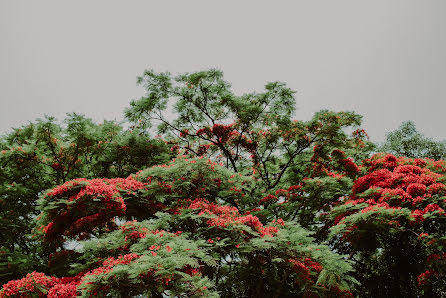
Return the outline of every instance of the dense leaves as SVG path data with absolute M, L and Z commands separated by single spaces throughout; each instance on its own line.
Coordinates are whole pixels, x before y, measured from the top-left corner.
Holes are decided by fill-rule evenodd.
M 338 112 L 320 111 L 308 122 L 293 120 L 291 117 L 295 109 L 294 92 L 280 82 L 269 83 L 265 85 L 265 91 L 261 93 L 251 93 L 236 97 L 230 89 L 230 84 L 224 80 L 221 71 L 211 70 L 173 77 L 168 73 L 156 73 L 148 70 L 138 80 L 146 88 L 147 94 L 143 98 L 131 102 L 131 106 L 126 111 L 126 117 L 141 129 L 158 125 L 158 132 L 173 140 L 172 150 L 183 149 L 182 153 L 210 157 L 236 172 L 246 173 L 252 171 L 257 173 L 264 188 L 273 189 L 279 186 L 282 180 L 292 172 L 292 176 L 287 179 L 299 180 L 310 174 L 304 171 L 314 160 L 323 165 L 334 148 L 349 150 L 347 157 L 366 158 L 369 150 L 373 147 L 367 140 L 367 136 L 360 128 L 350 136 L 346 134 L 345 129 L 359 126 L 362 117 L 352 112 Z M 317 148 L 317 158 L 311 159 L 313 155 L 313 147 Z M 168 118 L 166 110 L 170 111 Z
M 445 295 L 446 229 L 446 164 L 442 161 L 381 154 L 369 155 L 375 147 L 360 126 L 362 117 L 352 112 L 319 111 L 308 122 L 291 119 L 295 108 L 294 92 L 280 82 L 267 83 L 263 92 L 234 95 L 218 69 L 174 76 L 147 70 L 138 80 L 148 90 L 142 99 L 132 101 L 125 114 L 132 125 L 128 131 L 114 121 L 97 124 L 77 114 L 68 115 L 63 126 L 51 118 L 33 123 L 2 137 L 0 163 L 0 234 L 5 240 L 0 252 L 0 278 L 4 284 L 0 297 L 352 297 L 433 297 Z M 401 146 L 392 141 L 391 152 Z
M 380 147 L 380 151 L 387 152 L 400 156 L 405 156 L 411 158 L 430 158 L 438 160 L 446 158 L 446 142 L 442 141 L 436 141 L 425 136 L 417 131 L 415 124 L 411 121 L 408 121 L 401 124 L 399 128 L 387 134 L 385 142 Z
M 423 294 L 429 296 L 441 296 L 445 294 L 444 247 L 444 232 L 446 228 L 445 200 L 446 190 L 445 162 L 426 159 L 414 159 L 378 154 L 364 161 L 365 175 L 356 180 L 353 186 L 351 197 L 330 212 L 335 224 L 331 229 L 332 236 L 343 252 L 349 253 L 356 261 L 359 278 L 367 295 L 417 297 Z
M 308 232 L 292 223 L 279 219 L 265 224 L 248 211 L 253 199 L 257 201 L 254 179 L 232 172 L 210 160 L 180 157 L 168 164 L 150 168 L 126 179 L 111 179 L 73 180 L 51 190 L 42 199 L 38 230 L 45 245 L 55 255 L 77 255 L 78 270 L 72 273 L 85 272 L 77 289 L 84 295 L 97 295 L 102 292 L 124 297 L 127 293 L 159 295 L 163 293 L 182 293 L 186 295 L 216 295 L 248 297 L 264 294 L 272 296 L 307 294 L 336 295 L 348 289 L 354 281 L 348 274 L 352 266 L 326 246 L 315 243 Z M 70 251 L 68 242 L 79 239 L 91 238 L 86 242 L 80 242 L 81 250 Z M 251 280 L 255 274 L 263 277 L 262 284 L 253 285 Z M 122 224 L 116 217 L 136 219 Z M 283 279 L 281 284 L 275 278 Z
M 4 282 L 12 278 L 21 276 L 25 272 L 43 268 L 47 256 L 38 253 L 40 244 L 30 237 L 34 219 L 40 212 L 36 209 L 38 199 L 48 189 L 72 179 L 79 178 L 127 177 L 141 168 L 166 161 L 172 157 L 172 153 L 163 141 L 151 139 L 143 135 L 122 128 L 119 124 L 109 121 L 96 125 L 89 119 L 77 114 L 69 114 L 63 125 L 58 123 L 52 118 L 40 120 L 15 130 L 1 139 L 0 166 L 0 242 L 0 262 L 4 265 L 0 266 L 0 281 Z

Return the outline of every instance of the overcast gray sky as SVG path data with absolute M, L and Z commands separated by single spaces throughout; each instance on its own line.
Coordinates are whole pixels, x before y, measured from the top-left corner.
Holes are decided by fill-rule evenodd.
M 136 86 L 136 77 L 148 68 L 175 73 L 188 72 L 214 67 L 221 68 L 236 93 L 260 91 L 266 82 L 278 80 L 286 83 L 297 92 L 297 119 L 307 120 L 319 109 L 352 110 L 364 116 L 364 127 L 374 141 L 384 140 L 385 133 L 395 129 L 402 121 L 413 120 L 421 132 L 437 139 L 446 139 L 446 2 L 442 0 L 411 0 L 243 1 L 59 1 L 16 1 L 0 0 L 0 134 L 7 133 L 11 127 L 16 127 L 47 114 L 63 119 L 65 112 L 80 112 L 99 121 L 106 119 L 122 119 L 123 111 L 131 99 L 143 95 L 143 89 Z

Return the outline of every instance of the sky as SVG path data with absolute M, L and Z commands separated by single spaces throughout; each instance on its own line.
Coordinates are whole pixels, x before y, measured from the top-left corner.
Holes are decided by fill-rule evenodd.
M 363 125 L 373 141 L 383 142 L 386 133 L 395 129 L 404 121 L 413 120 L 419 131 L 437 140 L 446 140 L 445 117 L 446 107 L 446 0 L 356 0 L 230 1 L 197 0 L 185 1 L 114 1 L 110 0 L 82 1 L 18 1 L 0 0 L 0 134 L 49 114 L 62 120 L 67 112 L 78 112 L 101 122 L 105 119 L 123 120 L 123 111 L 132 99 L 136 99 L 144 94 L 143 88 L 136 85 L 136 79 L 144 70 L 167 71 L 176 74 L 214 68 L 221 68 L 236 94 L 261 91 L 267 82 L 282 81 L 295 91 L 297 107 L 296 119 L 307 120 L 320 109 L 355 111 L 363 116 Z

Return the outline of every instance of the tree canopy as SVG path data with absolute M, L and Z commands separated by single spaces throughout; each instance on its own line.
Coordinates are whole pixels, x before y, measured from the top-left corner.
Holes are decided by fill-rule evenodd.
M 415 124 L 411 121 L 408 121 L 401 124 L 398 129 L 387 134 L 385 142 L 380 147 L 380 151 L 387 152 L 394 154 L 397 156 L 405 156 L 411 158 L 430 158 L 438 160 L 446 158 L 446 143 L 443 141 L 436 141 L 423 135 L 417 131 Z
M 78 114 L 68 114 L 63 124 L 59 123 L 51 117 L 36 121 L 17 129 L 2 137 L 0 144 L 0 228 L 1 248 L 0 261 L 5 265 L 0 267 L 0 281 L 5 282 L 12 278 L 19 277 L 25 272 L 32 269 L 41 270 L 46 257 L 39 252 L 40 244 L 31 237 L 31 231 L 35 224 L 35 219 L 40 213 L 37 202 L 46 190 L 76 178 L 99 178 L 126 177 L 144 167 L 168 161 L 173 155 L 168 146 L 160 139 L 152 139 L 132 131 L 123 129 L 122 125 L 112 121 L 96 124 L 90 119 Z
M 147 70 L 138 80 L 148 91 L 143 97 L 130 103 L 124 113 L 131 126 L 127 129 L 112 120 L 97 124 L 81 115 L 69 114 L 62 125 L 49 117 L 15 130 L 2 138 L 0 162 L 0 233 L 5 240 L 0 253 L 0 277 L 3 283 L 0 297 L 262 297 L 432 297 L 445 295 L 445 253 L 446 163 L 440 160 L 382 153 L 372 155 L 375 147 L 361 127 L 361 116 L 353 112 L 319 111 L 308 122 L 294 119 L 295 93 L 280 82 L 267 83 L 263 91 L 235 96 L 219 69 L 175 75 Z

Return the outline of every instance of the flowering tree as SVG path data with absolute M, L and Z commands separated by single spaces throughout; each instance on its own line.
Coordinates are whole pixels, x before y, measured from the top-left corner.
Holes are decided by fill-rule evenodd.
M 53 297 L 96 296 L 123 297 L 147 295 L 157 297 L 175 296 L 272 297 L 349 297 L 362 289 L 357 280 L 367 284 L 366 273 L 352 270 L 363 256 L 361 249 L 354 248 L 346 234 L 353 236 L 346 223 L 364 202 L 352 206 L 346 204 L 368 190 L 357 187 L 372 161 L 367 159 L 373 146 L 364 131 L 359 128 L 361 117 L 353 112 L 317 112 L 309 122 L 292 120 L 295 105 L 294 93 L 281 82 L 267 83 L 264 92 L 235 96 L 219 70 L 211 70 L 173 77 L 169 74 L 146 71 L 138 81 L 147 88 L 147 95 L 132 102 L 125 116 L 134 125 L 127 131 L 112 122 L 97 125 L 78 115 L 71 115 L 63 127 L 49 119 L 16 131 L 3 140 L 3 165 L 7 170 L 2 177 L 3 218 L 10 227 L 23 216 L 23 242 L 33 247 L 34 252 L 26 253 L 14 235 L 8 238 L 8 245 L 0 257 L 17 269 L 14 276 L 5 268 L 4 283 L 0 297 Z M 435 264 L 419 279 L 427 288 L 442 277 Z M 13 263 L 9 259 L 18 252 L 28 257 L 27 261 Z M 153 125 L 157 125 L 159 137 L 154 140 L 149 138 Z M 22 202 L 26 208 L 13 215 L 13 207 Z M 442 262 L 442 255 L 438 254 L 434 261 Z M 379 271 L 369 265 L 372 275 Z M 16 264 L 33 264 L 21 268 Z M 33 233 L 27 233 L 34 224 Z
M 295 106 L 294 92 L 280 82 L 269 83 L 265 85 L 265 91 L 261 93 L 251 93 L 240 96 L 234 95 L 230 89 L 230 84 L 224 81 L 222 71 L 210 70 L 172 77 L 169 73 L 156 73 L 148 70 L 138 80 L 147 90 L 146 95 L 138 100 L 132 101 L 125 114 L 128 120 L 134 122 L 135 127 L 144 130 L 158 124 L 158 132 L 172 141 L 172 150 L 182 149 L 184 153 L 194 156 L 206 156 L 222 162 L 233 171 L 245 173 L 255 171 L 259 177 L 262 187 L 270 190 L 279 187 L 283 179 L 292 179 L 296 182 L 309 175 L 307 168 L 315 163 L 323 164 L 333 149 L 344 149 L 349 157 L 360 159 L 365 158 L 373 145 L 367 141 L 367 135 L 361 130 L 357 130 L 350 136 L 345 133 L 345 128 L 359 126 L 362 117 L 352 112 L 341 112 L 337 113 L 326 111 L 317 112 L 312 120 L 305 122 L 291 119 Z M 317 156 L 312 159 L 313 147 L 317 150 Z M 168 107 L 171 113 L 166 116 Z
M 446 228 L 445 210 L 446 206 L 446 166 L 445 162 L 426 159 L 413 159 L 391 155 L 378 154 L 363 162 L 363 175 L 354 182 L 351 195 L 331 211 L 332 224 L 331 233 L 332 238 L 341 252 L 350 254 L 351 258 L 356 261 L 357 276 L 361 283 L 363 290 L 367 295 L 417 297 L 421 295 L 441 297 L 446 293 L 445 270 L 446 254 L 445 250 L 446 238 L 444 232 Z
M 78 179 L 67 182 L 47 192 L 40 202 L 42 213 L 38 219 L 37 235 L 47 251 L 51 252 L 50 265 L 55 272 L 66 272 L 73 266 L 71 277 L 59 278 L 33 273 L 18 281 L 12 281 L 4 285 L 2 295 L 9 296 L 31 293 L 56 297 L 59 292 L 68 295 L 99 296 L 103 295 L 122 296 L 145 294 L 156 296 L 166 295 L 201 296 L 282 296 L 297 295 L 350 296 L 349 288 L 355 280 L 349 276 L 351 265 L 324 245 L 317 244 L 307 231 L 291 222 L 280 219 L 264 223 L 247 211 L 254 202 L 260 200 L 254 177 L 237 174 L 212 161 L 203 158 L 195 159 L 180 157 L 166 165 L 153 167 L 124 179 Z M 79 249 L 70 248 L 70 240 L 76 240 Z
M 36 209 L 38 198 L 48 189 L 75 178 L 118 177 L 125 177 L 144 167 L 168 161 L 174 155 L 162 140 L 154 140 L 138 133 L 123 129 L 121 125 L 112 121 L 96 124 L 89 119 L 77 114 L 68 114 L 63 125 L 56 122 L 54 118 L 39 120 L 17 129 L 0 139 L 0 263 L 6 265 L 0 267 L 0 283 L 19 277 L 33 270 L 43 270 L 46 266 L 47 256 L 40 253 L 40 243 L 30 237 L 35 218 L 40 212 Z

